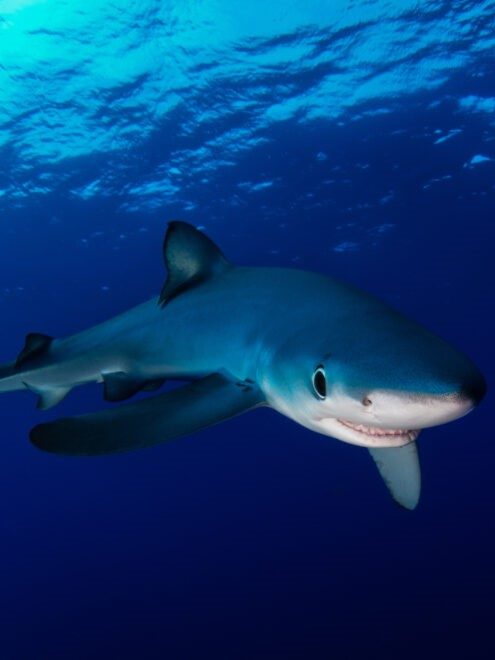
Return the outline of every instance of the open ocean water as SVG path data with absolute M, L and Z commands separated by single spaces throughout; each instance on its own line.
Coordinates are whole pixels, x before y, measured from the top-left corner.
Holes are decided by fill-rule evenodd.
M 495 126 L 495 2 L 487 0 L 314 0 L 232 2 L 228 0 L 126 1 L 0 0 L 0 363 L 13 359 L 30 330 L 61 337 L 104 320 L 158 293 L 165 278 L 161 247 L 167 220 L 180 218 L 205 230 L 236 264 L 298 267 L 336 276 L 375 294 L 466 351 L 493 385 L 494 362 Z M 43 420 L 103 408 L 100 385 L 76 389 L 54 411 L 38 412 L 30 392 L 3 394 L 0 399 L 2 450 L 0 486 L 0 659 L 144 658 L 258 660 L 494 658 L 495 528 L 493 394 L 466 418 L 422 433 L 420 441 L 424 491 L 416 512 L 394 506 L 366 451 L 311 432 L 265 408 L 173 443 L 138 452 L 94 459 L 70 459 L 41 453 L 28 442 L 28 429 Z

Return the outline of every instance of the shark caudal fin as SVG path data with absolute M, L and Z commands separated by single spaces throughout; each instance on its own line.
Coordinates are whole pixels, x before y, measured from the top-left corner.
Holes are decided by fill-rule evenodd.
M 134 403 L 98 412 L 39 425 L 31 429 L 30 438 L 35 446 L 47 452 L 69 455 L 94 455 L 111 453 L 147 447 L 192 433 L 237 415 L 264 403 L 262 394 L 255 384 L 233 381 L 219 374 L 214 374 L 163 394 Z
M 421 474 L 417 446 L 414 441 L 401 447 L 368 449 L 373 458 L 382 477 L 394 500 L 400 505 L 409 510 L 415 509 L 419 501 L 421 486 Z

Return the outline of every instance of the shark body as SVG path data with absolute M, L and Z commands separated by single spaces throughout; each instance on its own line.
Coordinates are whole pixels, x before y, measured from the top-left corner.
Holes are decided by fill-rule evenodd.
M 330 278 L 294 269 L 233 267 L 209 238 L 184 222 L 170 223 L 163 246 L 168 276 L 158 300 L 153 299 L 99 325 L 62 340 L 32 333 L 15 362 L 0 369 L 0 392 L 29 388 L 38 394 L 41 409 L 57 404 L 75 386 L 90 382 L 103 382 L 105 398 L 114 402 L 126 399 L 141 390 L 153 390 L 169 379 L 191 381 L 183 387 L 133 403 L 90 414 L 39 425 L 31 431 L 31 441 L 41 449 L 64 454 L 97 454 L 141 447 L 178 437 L 265 404 L 310 429 L 356 445 L 368 447 L 395 500 L 407 508 L 414 508 L 419 500 L 420 474 L 415 442 L 421 429 L 450 421 L 467 413 L 484 397 L 484 378 L 468 358 L 441 339 L 368 294 Z

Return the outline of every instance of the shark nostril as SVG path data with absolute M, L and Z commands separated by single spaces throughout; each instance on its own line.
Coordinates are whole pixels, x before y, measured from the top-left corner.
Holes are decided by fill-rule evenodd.
M 362 404 L 367 407 L 368 407 L 372 405 L 372 401 L 368 397 L 364 397 L 362 401 Z

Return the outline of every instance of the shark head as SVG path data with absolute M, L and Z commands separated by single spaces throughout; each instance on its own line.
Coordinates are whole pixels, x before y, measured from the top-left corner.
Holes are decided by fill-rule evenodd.
M 364 306 L 361 298 L 359 306 L 350 304 L 338 319 L 321 313 L 308 324 L 303 324 L 271 355 L 264 374 L 263 387 L 270 405 L 307 428 L 349 443 L 374 448 L 403 446 L 415 440 L 422 429 L 446 423 L 465 415 L 479 403 L 485 394 L 486 386 L 482 375 L 469 358 L 442 339 L 376 300 L 369 299 Z

